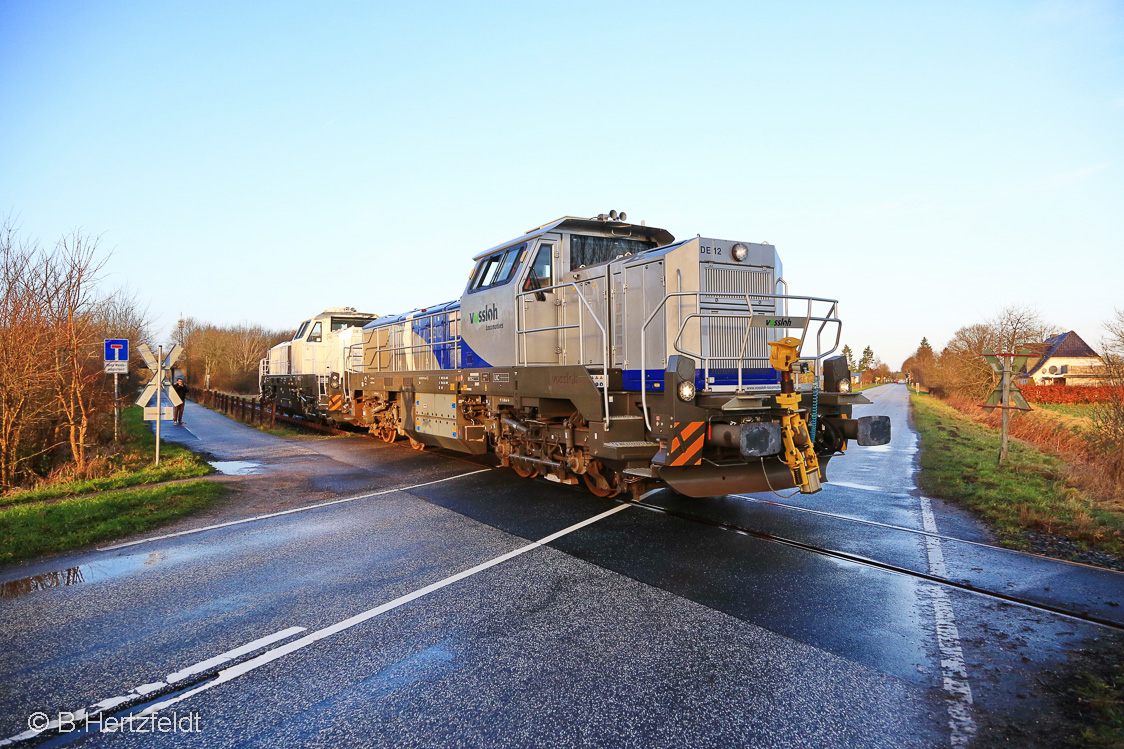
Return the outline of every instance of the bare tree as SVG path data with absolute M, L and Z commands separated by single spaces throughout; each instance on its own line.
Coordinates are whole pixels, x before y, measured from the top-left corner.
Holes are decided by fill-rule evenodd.
M 1093 413 L 1094 428 L 1093 443 L 1101 454 L 1107 465 L 1117 479 L 1124 479 L 1124 310 L 1116 309 L 1114 318 L 1103 324 L 1107 334 L 1102 340 L 1105 374 L 1104 381 L 1108 386 L 1108 397 L 1094 406 Z
M 56 331 L 39 296 L 37 263 L 42 253 L 35 243 L 17 243 L 15 229 L 9 217 L 0 228 L 0 272 L 3 282 L 0 292 L 0 487 L 10 487 L 24 472 L 28 462 L 44 450 L 40 436 L 51 432 L 52 400 L 50 396 L 52 380 L 51 353 L 54 348 Z
M 1018 305 L 1005 307 L 993 318 L 985 322 L 972 324 L 959 329 L 937 359 L 929 384 L 934 391 L 974 398 L 983 398 L 994 386 L 994 374 L 982 357 L 983 351 L 1015 352 L 1024 347 L 1032 347 L 1046 339 L 1051 329 L 1033 309 Z
M 97 386 L 103 381 L 97 326 L 103 302 L 97 295 L 98 276 L 106 260 L 98 256 L 98 238 L 75 231 L 59 240 L 54 255 L 44 258 L 43 293 L 52 317 L 59 327 L 58 344 L 54 353 L 55 365 L 55 390 L 74 463 L 79 474 L 85 473 L 90 433 L 90 422 L 98 396 L 105 397 L 104 389 Z
M 997 352 L 1016 352 L 1021 348 L 1041 343 L 1053 332 L 1053 328 L 1042 320 L 1036 309 L 1022 305 L 1011 305 L 1001 310 L 998 315 L 987 323 L 993 334 L 992 347 Z

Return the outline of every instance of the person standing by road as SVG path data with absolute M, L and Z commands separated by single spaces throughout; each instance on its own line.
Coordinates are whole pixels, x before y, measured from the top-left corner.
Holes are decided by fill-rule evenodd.
M 178 376 L 175 380 L 173 387 L 175 391 L 182 401 L 180 405 L 174 407 L 174 424 L 179 425 L 183 425 L 183 414 L 188 391 L 187 387 L 182 376 Z

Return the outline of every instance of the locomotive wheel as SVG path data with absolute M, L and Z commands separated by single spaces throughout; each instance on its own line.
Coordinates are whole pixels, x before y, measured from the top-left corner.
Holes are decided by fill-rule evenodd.
M 587 489 L 597 497 L 607 498 L 616 496 L 620 493 L 620 489 L 616 482 L 614 472 L 599 463 L 595 463 L 582 475 Z
M 510 466 L 515 473 L 522 478 L 533 478 L 538 472 L 537 467 L 533 464 L 524 462 L 516 456 L 511 456 L 510 461 Z
M 397 429 L 392 425 L 384 425 L 378 429 L 378 435 L 385 443 L 392 443 L 398 438 Z

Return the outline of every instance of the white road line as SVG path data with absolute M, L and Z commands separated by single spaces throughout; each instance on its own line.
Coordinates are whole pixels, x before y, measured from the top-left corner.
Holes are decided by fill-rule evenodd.
M 922 588 L 928 592 L 933 604 L 944 689 L 947 694 L 951 745 L 955 747 L 968 746 L 977 731 L 972 714 L 973 699 L 950 597 L 946 589 L 938 585 L 929 585 Z M 947 579 L 948 575 L 939 538 L 926 535 L 925 540 L 930 574 Z M 936 534 L 937 528 L 929 499 L 921 496 L 923 527 L 926 532 Z
M 116 550 L 150 542 L 189 535 L 203 532 L 311 510 L 328 506 L 356 501 L 362 499 L 415 489 L 461 478 L 493 470 L 489 468 L 455 475 L 450 477 L 403 487 L 396 488 L 328 501 L 293 509 L 260 515 L 251 517 L 179 532 L 152 537 L 104 547 L 98 547 L 98 551 Z
M 77 724 L 83 723 L 87 717 L 93 717 L 118 706 L 136 700 L 195 674 L 204 672 L 220 664 L 267 646 L 306 630 L 306 627 L 291 627 L 251 642 L 168 675 L 165 680 L 139 685 L 123 695 L 104 699 L 88 707 L 69 713 L 64 711 L 44 728 L 39 730 L 31 729 L 20 734 L 0 740 L 0 747 L 33 738 L 58 728 L 61 724 L 61 716 L 70 714 L 72 723 Z
M 837 486 L 863 490 L 882 493 L 894 493 L 890 490 L 874 486 L 848 482 L 844 481 L 828 481 L 824 486 Z
M 230 681 L 277 659 L 387 612 L 530 551 L 541 547 L 550 542 L 631 507 L 629 504 L 621 504 L 605 512 L 497 557 L 369 610 L 358 614 L 262 654 L 250 660 L 233 666 L 220 672 L 217 678 L 173 698 L 156 703 L 141 711 L 140 715 L 148 715 L 156 713 L 211 688 Z
M 221 664 L 263 647 L 288 638 L 298 633 L 305 631 L 305 627 L 294 626 L 251 642 L 238 648 L 226 652 L 168 675 L 165 679 L 166 683 L 170 685 L 197 674 L 205 672 Z

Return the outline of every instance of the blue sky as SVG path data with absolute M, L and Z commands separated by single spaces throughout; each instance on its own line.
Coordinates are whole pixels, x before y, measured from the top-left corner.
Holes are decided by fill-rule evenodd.
M 1095 343 L 1103 320 L 1124 304 L 1124 8 L 1121 2 L 775 3 L 282 3 L 46 2 L 10 0 L 0 5 L 0 213 L 16 216 L 24 234 L 48 244 L 75 228 L 97 236 L 112 253 L 107 283 L 137 288 L 162 332 L 182 313 L 221 324 L 246 321 L 284 328 L 332 304 L 390 313 L 456 298 L 477 252 L 562 215 L 587 216 L 616 209 L 675 233 L 775 243 L 793 293 L 840 298 L 845 341 L 897 367 L 924 336 L 940 347 L 956 330 L 1017 302 L 1037 307 L 1044 318 Z

